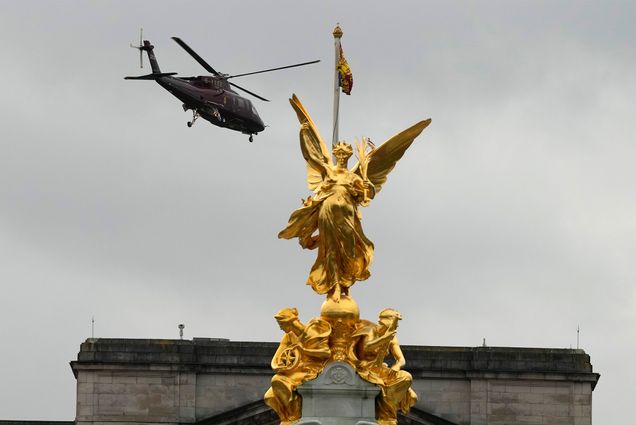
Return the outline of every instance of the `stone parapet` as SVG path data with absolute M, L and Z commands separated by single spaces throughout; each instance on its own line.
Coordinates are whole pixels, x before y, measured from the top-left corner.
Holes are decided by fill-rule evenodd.
M 270 361 L 277 347 L 277 343 L 261 342 L 239 342 L 222 339 L 195 338 L 194 340 L 120 339 L 88 339 L 81 345 L 77 360 L 71 363 L 74 371 L 77 365 L 91 363 L 156 364 L 221 368 L 244 368 L 271 372 Z M 579 349 L 528 348 L 504 347 L 453 347 L 404 345 L 402 349 L 408 361 L 408 370 L 413 374 L 436 372 L 459 372 L 463 374 L 476 373 L 501 372 L 580 374 L 598 375 L 593 373 L 589 355 Z
M 411 373 L 439 371 L 448 372 L 497 372 L 521 372 L 525 373 L 538 372 L 544 373 L 548 372 L 586 374 L 592 373 L 592 367 L 589 356 L 582 349 L 529 348 L 503 347 L 449 347 L 427 346 L 402 346 L 403 351 L 408 360 L 408 367 Z
M 213 369 L 235 369 L 239 368 L 259 370 L 267 373 L 271 372 L 270 364 L 271 358 L 277 347 L 276 343 L 242 342 L 236 342 L 223 339 L 216 339 L 196 338 L 192 340 L 125 339 L 106 339 L 88 339 L 81 345 L 77 360 L 71 363 L 74 372 L 80 365 L 95 364 L 160 365 L 167 365 L 180 366 L 185 369 L 194 367 L 198 369 L 209 367 Z
M 599 373 L 594 373 L 589 355 L 579 349 L 557 349 L 502 347 L 446 347 L 424 346 L 404 346 L 403 351 L 407 359 L 407 370 L 413 375 L 414 381 L 437 379 L 448 379 L 454 381 L 453 385 L 466 386 L 470 382 L 476 382 L 480 380 L 533 381 L 581 383 L 590 384 L 593 391 L 600 377 Z
M 208 423 L 211 418 L 224 418 L 223 423 L 232 423 L 242 410 L 246 406 L 261 400 L 273 374 L 269 364 L 278 344 L 265 342 L 240 342 L 217 339 L 196 338 L 191 340 L 112 339 L 89 339 L 82 343 L 76 360 L 70 363 L 77 380 L 77 424 L 169 424 Z M 554 425 L 558 424 L 591 425 L 592 392 L 600 376 L 593 371 L 589 356 L 583 350 L 530 348 L 401 346 L 407 361 L 406 369 L 413 375 L 413 387 L 420 397 L 416 406 L 422 423 L 445 423 L 461 425 L 529 424 Z M 266 422 L 271 420 L 267 413 L 259 413 L 243 418 L 237 423 Z

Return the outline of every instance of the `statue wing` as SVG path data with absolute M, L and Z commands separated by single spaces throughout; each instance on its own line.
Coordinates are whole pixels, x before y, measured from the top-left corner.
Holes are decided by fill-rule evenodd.
M 296 112 L 301 125 L 300 134 L 300 144 L 302 153 L 304 158 L 307 162 L 307 181 L 309 189 L 313 191 L 317 191 L 324 178 L 326 171 L 326 167 L 333 165 L 331 155 L 319 133 L 316 126 L 302 104 L 294 94 L 289 101 Z
M 417 136 L 431 123 L 431 119 L 426 119 L 393 136 L 379 147 L 374 149 L 368 154 L 367 171 L 367 178 L 375 187 L 375 193 L 379 192 L 386 181 L 389 173 L 395 166 L 398 161 L 409 147 Z M 352 171 L 362 176 L 359 162 L 353 167 Z

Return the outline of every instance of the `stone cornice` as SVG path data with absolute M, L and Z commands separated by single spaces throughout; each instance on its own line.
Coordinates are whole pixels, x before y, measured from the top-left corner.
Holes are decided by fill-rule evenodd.
M 128 369 L 193 371 L 205 373 L 271 374 L 270 361 L 277 347 L 277 343 L 263 342 L 241 342 L 218 339 L 199 339 L 189 340 L 127 339 L 89 339 L 82 343 L 76 360 L 70 363 L 76 377 L 78 370 L 115 369 L 124 367 Z M 407 370 L 416 378 L 487 379 L 513 379 L 570 380 L 582 382 L 591 382 L 594 387 L 600 376 L 593 371 L 589 356 L 582 350 L 570 349 L 498 347 L 446 347 L 405 345 L 402 349 L 407 360 Z

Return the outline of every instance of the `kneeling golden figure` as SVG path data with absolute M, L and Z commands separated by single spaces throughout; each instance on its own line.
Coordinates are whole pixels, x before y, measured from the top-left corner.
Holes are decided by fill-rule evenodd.
M 398 311 L 391 309 L 385 309 L 380 312 L 378 324 L 365 321 L 361 321 L 357 330 L 353 333 L 350 358 L 356 359 L 355 364 L 358 374 L 367 381 L 378 385 L 382 391 L 376 400 L 376 419 L 380 425 L 397 425 L 397 410 L 407 413 L 417 400 L 417 396 L 411 387 L 412 377 L 410 373 L 401 369 L 406 363 L 396 336 L 398 321 L 402 318 Z M 389 353 L 394 357 L 395 363 L 390 367 L 383 361 Z
M 329 346 L 329 337 L 331 333 L 331 327 L 328 322 L 321 319 L 314 318 L 304 325 L 299 321 L 297 308 L 286 308 L 279 311 L 275 316 L 280 327 L 285 333 L 271 362 L 271 367 L 276 371 L 270 387 L 264 397 L 265 402 L 278 414 L 282 425 L 290 424 L 301 418 L 302 399 L 295 390 L 297 386 L 309 380 L 315 379 L 323 369 L 331 354 Z

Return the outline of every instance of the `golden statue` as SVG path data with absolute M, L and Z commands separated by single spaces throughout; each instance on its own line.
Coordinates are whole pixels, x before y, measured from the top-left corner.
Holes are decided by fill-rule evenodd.
M 360 377 L 379 386 L 381 391 L 376 400 L 376 419 L 380 425 L 397 425 L 397 410 L 407 413 L 417 400 L 417 396 L 411 388 L 412 378 L 409 373 L 401 369 L 406 363 L 396 336 L 398 321 L 402 319 L 400 313 L 396 310 L 387 308 L 380 312 L 378 325 L 364 320 L 360 321 L 358 329 L 351 335 L 350 356 Z M 396 361 L 390 368 L 384 361 L 390 353 Z
M 367 137 L 356 145 L 357 164 L 349 170 L 348 161 L 355 151 L 351 146 L 341 141 L 332 146 L 335 163 L 310 116 L 295 95 L 289 100 L 300 121 L 300 147 L 307 166 L 307 186 L 315 193 L 303 201 L 303 205 L 291 214 L 287 227 L 278 234 L 279 238 L 291 239 L 297 237 L 301 246 L 306 249 L 318 249 L 317 257 L 311 269 L 307 282 L 316 293 L 328 295 L 321 306 L 320 316 L 303 325 L 298 319 L 298 310 L 289 308 L 279 311 L 275 317 L 285 334 L 272 360 L 272 368 L 276 371 L 271 387 L 265 395 L 265 402 L 277 412 L 282 424 L 288 425 L 301 418 L 302 400 L 296 389 L 302 383 L 317 377 L 329 361 L 346 362 L 355 369 L 359 377 L 378 386 L 381 391 L 375 402 L 375 415 L 379 425 L 396 425 L 398 411 L 406 412 L 417 402 L 417 396 L 411 388 L 412 376 L 401 368 L 406 364 L 396 336 L 400 312 L 388 308 L 380 312 L 378 324 L 360 318 L 358 305 L 348 291 L 356 281 L 365 280 L 370 276 L 369 268 L 373 259 L 374 245 L 365 235 L 362 229 L 359 206 L 368 206 L 386 182 L 389 173 L 415 139 L 431 123 L 430 119 L 421 121 L 392 137 L 377 148 Z M 384 361 L 389 354 L 396 360 L 390 368 Z
M 303 202 L 303 206 L 292 213 L 286 228 L 279 233 L 278 237 L 288 239 L 298 237 L 300 245 L 308 250 L 318 248 L 317 258 L 310 272 L 307 282 L 318 294 L 326 294 L 337 303 L 341 295 L 347 295 L 350 287 L 357 281 L 367 279 L 370 275 L 369 268 L 373 258 L 374 245 L 363 233 L 358 205 L 366 206 L 381 189 L 389 173 L 413 141 L 430 123 L 430 119 L 422 121 L 397 134 L 377 148 L 366 137 L 357 146 L 358 163 L 350 170 L 346 166 L 353 153 L 352 147 L 344 142 L 337 143 L 332 150 L 336 160 L 335 165 L 311 117 L 294 94 L 290 102 L 296 113 L 301 124 L 300 143 L 302 154 L 307 163 L 307 186 L 315 193 Z
M 297 386 L 306 381 L 316 378 L 323 369 L 331 354 L 329 343 L 329 337 L 331 333 L 331 327 L 328 322 L 319 318 L 312 319 L 305 326 L 299 321 L 297 308 L 286 308 L 279 311 L 275 316 L 280 327 L 285 333 L 270 365 L 276 372 L 271 382 L 271 386 L 264 396 L 264 400 L 278 415 L 283 425 L 292 423 L 301 417 L 301 398 L 295 390 Z

